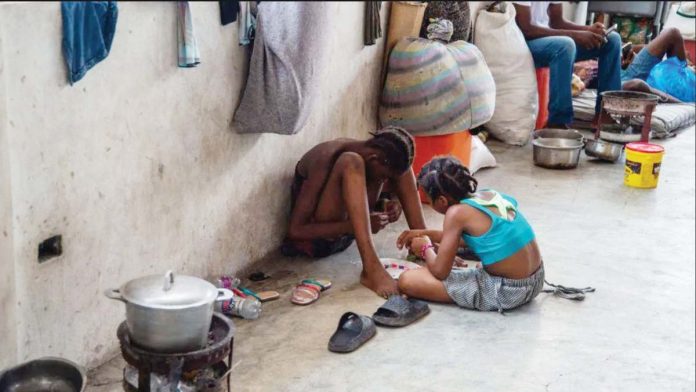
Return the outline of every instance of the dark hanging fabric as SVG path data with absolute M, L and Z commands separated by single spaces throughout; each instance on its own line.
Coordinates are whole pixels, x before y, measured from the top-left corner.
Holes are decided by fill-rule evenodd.
M 239 13 L 240 7 L 239 1 L 219 1 L 221 23 L 223 26 L 236 21 L 238 13 Z
M 62 46 L 64 56 L 68 70 L 68 79 L 71 85 L 83 78 L 90 69 L 108 56 L 114 37 L 118 13 L 116 1 L 69 2 L 63 0 L 61 7 L 63 35 Z
M 382 36 L 380 10 L 382 1 L 367 1 L 365 4 L 364 35 L 364 45 L 374 45 L 377 39 Z
M 420 36 L 427 39 L 427 28 L 430 18 L 438 18 L 450 20 L 453 24 L 454 29 L 451 41 L 457 41 L 459 40 L 468 41 L 470 34 L 471 21 L 470 20 L 470 10 L 468 1 L 429 1 L 425 11 Z

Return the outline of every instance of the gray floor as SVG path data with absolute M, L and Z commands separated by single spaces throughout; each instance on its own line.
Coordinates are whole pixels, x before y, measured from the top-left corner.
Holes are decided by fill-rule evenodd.
M 694 128 L 673 139 L 659 143 L 667 146 L 658 189 L 652 190 L 631 189 L 623 185 L 623 165 L 588 161 L 584 155 L 577 171 L 551 171 L 532 166 L 530 146 L 520 149 L 489 143 L 499 162 L 498 168 L 477 174 L 481 186 L 495 188 L 518 197 L 522 210 L 537 233 L 549 281 L 572 286 L 594 286 L 598 290 L 581 303 L 542 294 L 530 305 L 504 315 L 463 310 L 454 306 L 432 305 L 431 315 L 404 329 L 378 329 L 378 335 L 353 354 L 341 355 L 331 353 L 325 348 L 341 314 L 350 311 L 370 315 L 383 301 L 358 284 L 359 258 L 355 245 L 337 256 L 317 261 L 274 259 L 264 269 L 275 278 L 258 287 L 281 291 L 281 299 L 264 305 L 263 317 L 255 321 L 237 320 L 233 377 L 236 391 L 301 391 L 314 390 L 353 391 L 693 391 L 695 387 L 695 293 L 694 288 L 695 158 Z M 304 308 L 291 305 L 288 300 L 292 286 L 304 277 L 330 278 L 335 284 L 316 303 Z M 92 391 L 120 390 L 113 381 L 118 378 L 122 363 L 118 358 L 92 373 Z M 404 227 L 402 222 L 379 234 L 376 240 L 382 256 L 398 256 L 393 240 Z M 427 209 L 427 223 L 433 227 L 441 225 L 442 217 Z

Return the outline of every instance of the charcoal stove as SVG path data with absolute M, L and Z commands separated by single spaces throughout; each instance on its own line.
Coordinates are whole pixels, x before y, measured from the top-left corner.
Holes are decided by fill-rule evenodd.
M 613 121 L 609 122 L 601 116 L 595 137 L 597 139 L 601 139 L 612 142 L 624 143 L 640 141 L 648 142 L 650 135 L 652 114 L 660 98 L 654 94 L 626 91 L 607 91 L 602 93 L 602 99 L 601 104 L 603 111 L 609 114 Z
M 225 378 L 227 382 L 227 391 L 231 390 L 230 371 L 232 360 L 234 336 L 234 323 L 222 314 L 214 313 L 211 325 L 207 346 L 200 350 L 183 353 L 168 354 L 152 352 L 139 347 L 131 342 L 128 332 L 128 328 L 125 321 L 118 327 L 117 334 L 120 343 L 122 355 L 128 365 L 124 370 L 123 388 L 127 391 L 139 392 L 182 391 L 213 392 L 222 391 L 222 383 Z

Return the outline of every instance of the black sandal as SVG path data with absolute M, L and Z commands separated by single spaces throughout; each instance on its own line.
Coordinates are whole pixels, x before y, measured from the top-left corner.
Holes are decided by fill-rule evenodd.
M 428 304 L 422 301 L 413 299 L 406 299 L 399 295 L 391 295 L 388 299 L 374 314 L 371 318 L 379 325 L 393 327 L 402 327 L 410 324 L 428 314 L 430 311 Z
M 338 324 L 337 329 L 329 340 L 328 349 L 333 352 L 342 353 L 347 353 L 355 350 L 376 334 L 376 327 L 374 321 L 368 317 L 351 312 L 343 314 Z

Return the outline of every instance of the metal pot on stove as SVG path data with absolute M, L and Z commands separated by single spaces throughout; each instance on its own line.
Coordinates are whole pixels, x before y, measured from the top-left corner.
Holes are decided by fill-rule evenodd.
M 206 345 L 213 314 L 214 302 L 230 300 L 234 296 L 230 290 L 217 288 L 210 283 L 197 277 L 182 275 L 174 275 L 171 270 L 163 275 L 151 275 L 129 281 L 119 288 L 105 291 L 107 297 L 124 302 L 126 306 L 126 322 L 131 340 L 140 347 L 157 352 L 168 353 L 187 352 L 200 349 Z

